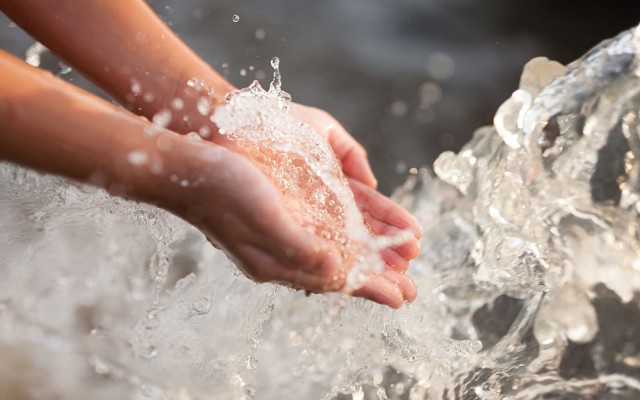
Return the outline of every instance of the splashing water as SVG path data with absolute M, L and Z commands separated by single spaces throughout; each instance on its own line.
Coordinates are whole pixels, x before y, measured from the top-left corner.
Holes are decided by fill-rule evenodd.
M 381 272 L 385 264 L 379 254 L 381 249 L 404 242 L 412 236 L 409 232 L 395 237 L 377 237 L 371 233 L 363 220 L 340 164 L 325 138 L 310 127 L 292 117 L 288 112 L 291 96 L 281 89 L 281 77 L 279 69 L 279 60 L 276 56 L 271 62 L 274 69 L 274 76 L 268 92 L 264 91 L 256 80 L 251 86 L 228 95 L 226 105 L 217 108 L 211 120 L 217 124 L 221 133 L 235 142 L 234 150 L 244 155 L 258 163 L 285 197 L 285 204 L 300 224 L 317 236 L 333 243 L 340 251 L 345 268 L 350 271 L 346 280 L 348 290 L 359 288 L 370 273 Z M 345 280 L 345 270 L 335 278 L 339 288 Z
M 538 58 L 526 65 L 519 90 L 498 109 L 494 127 L 481 128 L 458 154 L 446 153 L 434 164 L 440 180 L 422 168 L 394 196 L 424 224 L 423 252 L 410 269 L 421 293 L 414 304 L 396 312 L 360 299 L 313 295 L 309 297 L 267 284 L 257 285 L 247 280 L 194 229 L 162 210 L 109 197 L 105 192 L 3 163 L 0 169 L 0 253 L 4 256 L 0 268 L 0 399 L 268 399 L 291 398 L 316 399 L 348 398 L 357 399 L 635 399 L 640 395 L 640 334 L 638 201 L 640 81 L 640 33 L 636 28 L 602 44 L 567 67 Z M 230 109 L 258 107 L 271 95 L 254 87 L 233 96 Z M 287 115 L 279 106 L 274 108 L 277 116 Z M 283 116 L 281 131 L 289 129 Z M 341 312 L 332 306 L 343 301 Z M 259 140 L 266 130 L 255 130 Z M 313 184 L 329 186 L 319 179 Z
M 30 65 L 37 67 L 41 65 L 43 55 L 45 55 L 49 50 L 41 42 L 36 42 L 28 48 L 25 52 L 25 62 Z M 57 75 L 65 75 L 72 71 L 72 68 L 60 60 L 57 60 L 58 68 Z

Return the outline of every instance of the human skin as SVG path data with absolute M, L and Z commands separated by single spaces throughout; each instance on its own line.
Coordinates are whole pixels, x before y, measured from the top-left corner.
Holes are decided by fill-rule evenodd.
M 173 116 L 168 128 L 179 133 L 197 131 L 205 125 L 213 134 L 212 141 L 224 141 L 217 133 L 217 128 L 206 116 L 193 112 L 203 95 L 187 84 L 189 80 L 206 83 L 206 88 L 212 90 L 212 95 L 204 94 L 211 102 L 211 112 L 235 88 L 183 43 L 143 0 L 127 0 L 123 1 L 103 0 L 80 1 L 72 0 L 0 0 L 0 9 L 19 25 L 51 50 L 109 94 L 127 109 L 150 119 L 161 110 L 172 108 Z M 316 108 L 294 104 L 291 109 L 293 115 L 326 136 L 343 165 L 345 174 L 373 187 L 376 181 L 368 163 L 365 149 L 329 114 Z M 170 102 L 179 97 L 184 103 L 182 110 L 173 110 Z M 132 93 L 134 84 L 142 88 L 139 94 Z
M 108 188 L 111 192 L 167 208 L 202 229 L 211 240 L 222 246 L 249 276 L 258 281 L 278 281 L 313 291 L 337 289 L 326 284 L 339 263 L 336 251 L 295 224 L 282 205 L 279 195 L 255 166 L 219 145 L 226 144 L 207 116 L 194 111 L 204 95 L 212 109 L 222 103 L 224 96 L 233 88 L 177 38 L 142 0 L 116 2 L 101 0 L 78 2 L 68 0 L 16 1 L 0 0 L 0 8 L 25 29 L 133 112 L 151 118 L 159 111 L 169 108 L 176 97 L 185 103 L 180 110 L 172 109 L 173 117 L 167 128 L 180 133 L 196 131 L 205 126 L 212 132 L 211 143 L 196 144 L 165 130 L 159 137 L 171 138 L 171 152 L 163 152 L 139 131 L 149 128 L 149 124 L 50 76 L 37 79 L 44 88 L 33 88 L 29 96 L 21 87 L 29 87 L 26 76 L 37 72 L 18 72 L 27 67 L 3 54 L 3 69 L 11 70 L 15 79 L 4 80 L 0 97 L 9 122 L 3 122 L 0 156 L 41 170 L 60 174 Z M 419 225 L 408 213 L 374 190 L 375 182 L 363 149 L 327 112 L 295 104 L 291 112 L 325 135 L 341 162 L 366 221 L 376 234 L 387 234 L 406 229 L 416 231 L 416 239 L 396 248 L 384 250 L 383 256 L 389 265 L 382 274 L 371 276 L 367 284 L 355 294 L 395 307 L 415 297 L 414 283 L 403 273 L 418 251 Z M 164 166 L 173 166 L 159 174 L 151 174 L 150 170 L 133 167 L 121 160 L 132 151 L 134 139 Z M 184 189 L 167 183 L 169 175 L 204 177 L 206 183 Z M 14 118 L 34 113 L 37 109 L 47 109 L 56 125 L 34 126 L 38 118 Z M 198 91 L 186 82 L 193 79 L 206 82 L 204 90 Z M 140 93 L 131 92 L 133 84 L 142 88 Z M 100 125 L 92 118 L 97 115 L 104 117 Z M 94 146 L 106 140 L 110 146 Z M 66 102 L 74 107 L 58 108 Z M 35 91 L 50 94 L 34 96 Z M 217 156 L 199 156 L 208 152 Z

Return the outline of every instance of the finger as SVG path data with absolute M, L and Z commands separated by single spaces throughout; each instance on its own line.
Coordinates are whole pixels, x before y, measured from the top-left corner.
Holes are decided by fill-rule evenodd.
M 267 250 L 284 266 L 293 270 L 302 270 L 323 277 L 330 277 L 338 274 L 342 266 L 342 261 L 338 251 L 329 243 L 324 241 L 301 227 L 281 206 L 270 212 L 270 218 L 261 220 L 260 226 L 251 242 Z
M 389 268 L 385 268 L 382 274 L 383 278 L 390 282 L 394 282 L 401 291 L 403 295 L 404 300 L 410 302 L 414 301 L 417 295 L 417 288 L 411 277 L 399 271 Z
M 377 188 L 377 181 L 369 163 L 366 151 L 363 146 L 354 139 L 341 125 L 337 123 L 327 128 L 327 139 L 334 152 L 342 165 L 343 171 L 347 176 L 357 180 L 366 185 L 372 188 Z
M 406 271 L 409 265 L 409 259 L 400 255 L 399 253 L 392 249 L 385 249 L 380 252 L 380 254 L 385 263 L 389 265 L 392 268 L 398 271 L 402 272 Z
M 271 252 L 253 244 L 240 244 L 234 254 L 235 261 L 241 269 L 244 272 L 252 279 L 257 282 L 271 282 L 284 284 L 293 287 L 318 292 L 326 291 L 330 283 L 330 278 L 319 276 L 300 269 L 295 270 L 281 264 L 271 253 Z
M 375 218 L 367 212 L 363 212 L 363 217 L 365 222 L 370 228 L 375 235 L 380 236 L 382 235 L 387 236 L 392 236 L 399 235 L 406 231 L 385 223 Z M 414 259 L 419 255 L 420 249 L 420 244 L 418 239 L 414 238 L 392 248 L 399 256 L 407 260 Z
M 422 236 L 422 228 L 417 220 L 407 211 L 387 197 L 375 190 L 362 184 L 356 180 L 350 179 L 349 182 L 355 197 L 356 202 L 361 210 L 369 213 L 377 220 L 404 230 L 412 230 L 418 239 Z
M 378 274 L 373 274 L 368 278 L 366 283 L 360 288 L 353 292 L 353 296 L 365 298 L 380 304 L 386 305 L 396 309 L 400 307 L 403 303 L 404 297 L 402 292 L 398 285 Z

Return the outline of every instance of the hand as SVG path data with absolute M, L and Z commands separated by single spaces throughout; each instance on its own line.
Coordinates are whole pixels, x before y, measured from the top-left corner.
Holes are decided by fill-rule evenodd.
M 397 308 L 401 305 L 403 300 L 412 301 L 416 298 L 416 287 L 412 280 L 404 274 L 408 266 L 409 260 L 414 259 L 419 254 L 419 240 L 422 235 L 422 228 L 412 215 L 390 199 L 375 190 L 377 182 L 369 164 L 366 149 L 354 139 L 337 120 L 325 111 L 319 109 L 298 104 L 291 104 L 291 115 L 308 124 L 318 132 L 325 136 L 342 165 L 343 171 L 348 178 L 357 203 L 367 224 L 376 235 L 392 235 L 408 229 L 415 233 L 415 239 L 395 248 L 382 250 L 381 254 L 387 265 L 382 273 L 372 275 L 364 286 L 353 294 Z
M 331 244 L 308 232 L 296 223 L 282 201 L 282 196 L 258 167 L 245 158 L 217 145 L 206 142 L 188 142 L 179 140 L 189 146 L 172 153 L 188 164 L 187 175 L 198 184 L 185 188 L 185 192 L 176 197 L 175 204 L 169 208 L 202 230 L 213 243 L 222 248 L 245 274 L 257 282 L 278 282 L 297 288 L 317 292 L 341 289 L 334 286 L 333 277 L 341 267 L 339 252 Z M 417 246 L 407 244 L 393 250 L 385 250 L 383 254 L 390 265 L 383 273 L 370 277 L 366 284 L 353 294 L 396 308 L 415 298 L 415 284 L 402 273 L 407 266 L 408 258 L 415 257 Z M 366 210 L 366 217 L 376 233 L 387 234 L 414 226 L 412 218 L 402 209 L 398 212 L 390 201 L 370 188 L 357 181 L 353 181 L 354 191 L 361 207 Z
M 306 123 L 326 138 L 342 165 L 343 171 L 346 176 L 357 180 L 374 189 L 377 185 L 377 181 L 372 171 L 367 157 L 367 153 L 363 146 L 354 139 L 338 121 L 325 111 L 319 109 L 298 104 L 292 103 L 290 109 L 291 115 L 297 119 Z
M 186 175 L 197 183 L 185 188 L 185 192 L 176 197 L 177 204 L 169 208 L 201 229 L 213 244 L 223 249 L 246 275 L 257 282 L 276 282 L 312 290 L 322 291 L 333 274 L 340 266 L 341 261 L 336 251 L 317 237 L 307 232 L 295 222 L 281 202 L 281 195 L 257 166 L 248 160 L 223 147 L 206 142 L 188 143 L 188 147 L 179 151 L 180 162 L 187 162 Z
M 418 293 L 412 278 L 404 274 L 408 267 L 409 261 L 417 256 L 420 250 L 419 241 L 422 235 L 422 228 L 415 218 L 408 212 L 391 200 L 374 189 L 350 177 L 350 185 L 355 197 L 356 202 L 363 215 L 364 221 L 376 235 L 393 235 L 408 230 L 415 234 L 415 238 L 399 246 L 381 251 L 381 255 L 386 264 L 383 272 L 379 274 L 374 274 L 369 277 L 364 286 L 353 293 L 357 296 L 362 297 L 396 308 L 400 307 L 404 301 L 413 301 Z

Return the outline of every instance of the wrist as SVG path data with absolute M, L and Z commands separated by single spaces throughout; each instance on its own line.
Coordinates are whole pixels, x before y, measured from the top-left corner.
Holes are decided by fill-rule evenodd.
M 159 117 L 167 119 L 166 127 L 171 130 L 183 134 L 195 132 L 207 139 L 216 135 L 218 131 L 216 125 L 211 122 L 210 117 L 219 105 L 224 104 L 226 95 L 236 89 L 210 67 L 200 60 L 196 60 L 188 67 L 176 68 L 173 73 L 168 73 L 157 85 L 149 85 L 158 89 L 147 92 L 142 87 L 138 94 L 134 96 L 134 107 L 136 112 L 145 115 L 151 120 Z
M 229 157 L 229 150 L 210 142 L 197 140 L 165 130 L 160 130 L 147 140 L 144 145 L 126 149 L 118 155 L 119 161 L 114 160 L 114 165 L 127 165 L 118 171 L 109 191 L 113 194 L 152 204 L 164 208 L 188 219 L 193 208 L 199 201 L 203 190 L 216 192 L 227 171 L 226 164 Z M 123 189 L 123 193 L 118 193 L 118 189 Z

